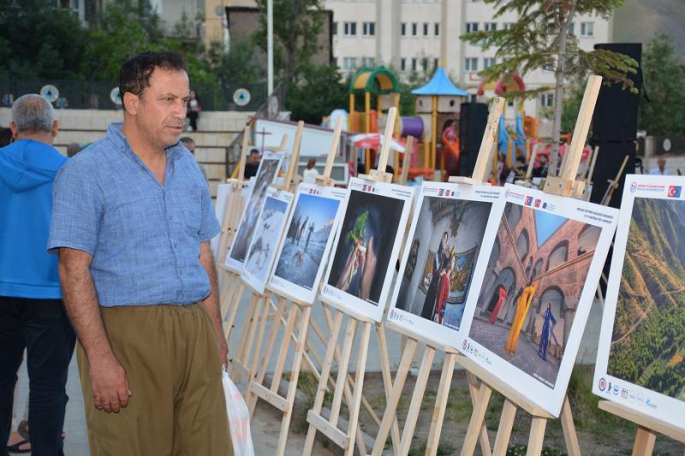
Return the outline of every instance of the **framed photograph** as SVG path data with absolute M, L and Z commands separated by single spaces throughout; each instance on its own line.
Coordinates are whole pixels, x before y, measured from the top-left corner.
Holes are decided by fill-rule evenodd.
M 343 209 L 343 216 L 340 220 L 335 239 L 332 258 L 327 269 L 321 294 L 321 300 L 330 304 L 349 314 L 378 321 L 382 319 L 401 243 L 402 242 L 413 197 L 413 188 L 391 184 L 369 181 L 356 178 L 350 180 L 350 194 Z
M 319 286 L 328 260 L 338 222 L 342 212 L 343 202 L 348 197 L 348 190 L 302 183 L 298 188 L 293 210 L 286 224 L 286 233 L 277 256 L 275 269 L 269 280 L 269 288 L 284 296 L 299 302 L 312 304 L 319 290 Z
M 293 199 L 293 193 L 269 187 L 266 196 L 246 258 L 241 276 L 244 282 L 259 294 L 263 293 L 274 262 L 275 256 L 279 249 L 283 232 Z
M 242 271 L 244 262 L 255 231 L 257 226 L 257 220 L 265 201 L 268 187 L 272 184 L 276 177 L 283 157 L 282 151 L 278 153 L 266 151 L 261 159 L 259 168 L 252 184 L 252 189 L 243 210 L 240 223 L 233 239 L 231 247 L 226 258 L 225 265 L 228 269 L 234 272 L 238 272 Z
M 504 210 L 495 217 L 496 231 L 487 233 L 481 258 L 487 258 L 483 275 L 475 277 L 468 297 L 461 330 L 461 343 L 457 348 L 503 380 L 531 401 L 555 416 L 559 415 L 592 302 L 617 222 L 618 210 L 578 200 L 546 194 L 536 190 L 506 184 Z
M 670 424 L 680 429 L 685 429 L 685 290 L 685 193 L 685 177 L 674 176 L 628 175 L 626 178 L 605 301 L 593 387 L 594 394 Z
M 498 187 L 477 186 L 447 183 L 424 182 L 420 190 L 403 258 L 400 263 L 400 271 L 391 302 L 387 320 L 411 333 L 436 342 L 438 346 L 446 345 L 456 348 L 460 341 L 459 332 L 468 294 L 476 275 L 477 260 L 489 226 L 494 233 L 496 222 L 488 223 L 492 213 L 502 213 L 492 207 L 503 206 L 503 189 Z

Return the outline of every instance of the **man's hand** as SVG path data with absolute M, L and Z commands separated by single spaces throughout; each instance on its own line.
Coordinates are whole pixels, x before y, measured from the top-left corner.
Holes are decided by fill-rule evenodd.
M 90 377 L 94 402 L 95 407 L 109 413 L 112 412 L 117 413 L 128 404 L 128 399 L 132 394 L 128 382 L 125 370 L 114 356 L 100 359 L 90 363 Z
M 219 348 L 219 353 L 222 367 L 228 368 L 228 348 L 226 340 L 222 331 L 218 336 Z

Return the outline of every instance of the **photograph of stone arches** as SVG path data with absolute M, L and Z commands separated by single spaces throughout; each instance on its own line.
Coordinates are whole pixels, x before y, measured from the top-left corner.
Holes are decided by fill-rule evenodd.
M 460 327 L 465 305 L 465 299 L 471 284 L 475 263 L 481 244 L 492 205 L 491 202 L 475 201 L 436 197 L 425 197 L 422 201 L 420 212 L 415 219 L 415 226 L 405 272 L 401 277 L 400 289 L 395 307 L 421 317 L 427 320 L 456 330 Z
M 507 202 L 487 266 L 469 333 L 469 337 L 501 358 L 549 387 L 554 388 L 575 315 L 602 228 L 533 208 Z

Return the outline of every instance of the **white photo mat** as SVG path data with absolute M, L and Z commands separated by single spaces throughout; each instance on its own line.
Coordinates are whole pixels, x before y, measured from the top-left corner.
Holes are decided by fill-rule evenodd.
M 449 346 L 456 349 L 460 341 L 458 329 L 467 300 L 473 285 L 482 281 L 487 263 L 487 258 L 483 261 L 478 261 L 483 246 L 482 241 L 491 238 L 496 232 L 497 222 L 492 214 L 501 214 L 504 204 L 504 191 L 501 187 L 477 186 L 462 184 L 431 182 L 425 181 L 419 191 L 412 221 L 404 250 L 387 320 L 411 333 L 433 341 L 439 346 Z M 448 243 L 448 250 L 453 249 L 455 254 L 469 252 L 470 264 L 464 265 L 469 269 L 467 277 L 464 278 L 466 289 L 458 298 L 459 304 L 447 303 L 442 324 L 425 318 L 422 313 L 413 308 L 416 302 L 424 301 L 430 294 L 430 285 L 423 283 L 429 275 L 434 277 L 435 271 L 426 272 L 440 251 L 443 232 L 449 232 Z M 468 208 L 468 216 L 463 219 L 459 226 L 452 226 L 455 217 L 466 216 L 466 214 L 452 212 L 445 214 L 449 207 L 432 209 L 441 212 L 432 213 L 431 206 L 458 204 L 462 210 Z M 460 233 L 458 240 L 454 228 L 458 232 L 473 222 L 479 226 L 470 227 L 468 235 Z M 425 224 L 430 223 L 429 233 L 418 228 L 419 223 Z M 454 322 L 450 321 L 449 314 L 452 309 L 459 314 Z M 439 230 L 433 220 L 441 216 Z M 476 221 L 474 211 L 479 213 Z
M 344 205 L 337 230 L 332 253 L 323 283 L 320 299 L 346 313 L 359 318 L 367 318 L 377 322 L 382 320 L 390 289 L 414 194 L 413 188 L 391 184 L 352 178 L 349 186 L 350 194 Z
M 222 227 L 222 231 L 213 238 L 210 243 L 211 248 L 214 258 L 218 258 L 221 238 L 223 231 L 223 225 L 228 204 L 234 192 L 234 188 L 233 184 L 220 184 L 217 188 L 217 194 L 215 202 L 215 214 L 218 221 Z
M 268 186 L 272 184 L 276 178 L 283 158 L 283 152 L 274 152 L 266 151 L 262 158 L 256 175 L 251 181 L 251 190 L 243 209 L 236 233 L 233 238 L 231 246 L 226 257 L 225 264 L 226 268 L 231 271 L 237 273 L 242 271 L 244 260 L 246 256 L 254 233 L 256 220 L 260 213 Z
M 285 223 L 288 218 L 293 199 L 293 194 L 273 187 L 268 187 L 265 203 L 262 208 L 246 258 L 241 275 L 242 280 L 258 294 L 263 294 L 268 279 L 274 264 L 275 257 L 281 243 Z
M 644 325 L 650 324 L 650 331 L 656 331 L 655 337 L 646 338 L 651 343 L 666 332 L 658 329 L 655 318 L 668 314 L 669 325 L 681 335 L 681 331 L 675 329 L 685 323 L 685 295 L 682 279 L 674 277 L 677 270 L 682 274 L 685 256 L 681 250 L 675 261 L 680 261 L 680 266 L 667 261 L 664 255 L 678 244 L 682 245 L 685 228 L 685 177 L 673 176 L 627 175 L 625 183 L 606 296 L 592 392 L 600 397 L 625 406 L 635 411 L 685 430 L 685 387 L 682 374 L 676 376 L 681 380 L 679 385 L 662 385 L 660 389 L 647 387 L 651 381 L 659 380 L 654 368 L 671 370 L 682 369 L 685 346 L 669 347 L 668 342 L 676 343 L 672 337 L 666 337 L 666 345 L 658 356 L 654 355 L 649 347 L 633 346 L 631 336 L 639 334 Z M 626 368 L 620 361 L 629 363 L 637 371 L 634 375 L 642 385 L 630 380 L 630 374 L 620 371 Z M 649 284 L 644 279 L 660 264 L 663 268 L 660 277 Z M 649 243 L 649 227 L 661 238 L 662 245 L 657 246 Z M 670 227 L 654 226 L 653 222 L 659 222 L 657 211 L 668 217 Z M 645 367 L 640 359 L 641 348 L 649 350 L 649 365 Z M 674 396 L 664 394 L 666 386 L 679 389 Z M 617 324 L 616 318 L 617 310 L 623 312 Z M 653 218 L 646 220 L 644 214 L 651 214 Z M 614 342 L 619 343 L 613 353 Z M 619 323 L 625 328 L 616 328 Z M 614 366 L 609 365 L 614 357 Z M 632 309 L 632 313 L 622 311 Z M 655 294 L 655 288 L 661 289 Z M 626 268 L 631 268 L 627 275 Z
M 495 217 L 497 228 L 495 235 L 490 230 L 488 239 L 484 239 L 479 263 L 488 262 L 486 274 L 482 281 L 472 285 L 460 331 L 460 351 L 504 381 L 523 396 L 555 416 L 559 415 L 584 329 L 618 218 L 617 209 L 544 193 L 540 191 L 506 184 L 504 212 Z M 506 308 L 500 308 L 501 302 L 496 301 L 498 285 L 510 290 Z M 518 306 L 526 295 L 532 296 L 528 305 Z M 545 312 L 554 305 L 551 314 L 557 320 L 555 325 Z M 542 349 L 543 334 L 549 343 Z
M 302 303 L 313 304 L 319 289 L 319 285 L 327 264 L 335 234 L 344 205 L 349 193 L 347 189 L 336 188 L 303 183 L 299 185 L 295 201 L 286 225 L 284 237 L 276 259 L 274 268 L 268 283 L 268 288 L 292 300 Z

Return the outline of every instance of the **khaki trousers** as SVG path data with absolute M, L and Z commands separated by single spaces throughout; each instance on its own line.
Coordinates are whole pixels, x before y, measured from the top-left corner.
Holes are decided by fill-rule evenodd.
M 91 455 L 96 456 L 216 456 L 232 456 L 233 452 L 227 418 L 216 335 L 209 316 L 202 303 L 183 306 L 166 305 L 101 308 L 103 321 L 115 355 L 125 369 L 132 394 L 126 407 L 118 413 L 107 413 L 94 407 L 87 357 L 82 347 L 78 345 L 77 356 L 83 392 Z

